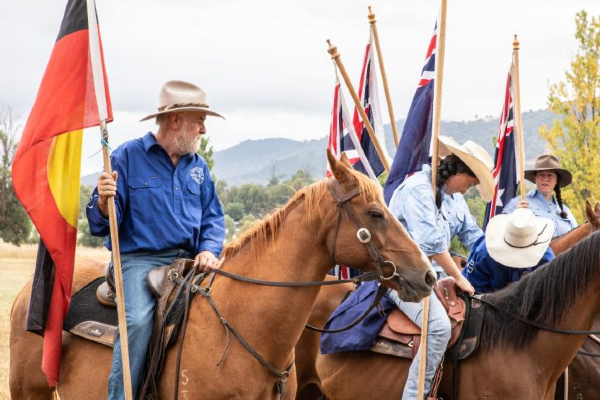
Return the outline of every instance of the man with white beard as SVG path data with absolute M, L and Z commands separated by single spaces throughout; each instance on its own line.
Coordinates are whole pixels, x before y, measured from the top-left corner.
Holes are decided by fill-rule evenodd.
M 224 215 L 206 162 L 198 153 L 201 136 L 206 133 L 205 121 L 207 116 L 223 117 L 209 108 L 205 91 L 190 83 L 181 81 L 168 81 L 160 90 L 158 111 L 141 120 L 155 118 L 159 129 L 155 135 L 151 132 L 140 138 L 124 143 L 111 154 L 112 174 L 102 173 L 87 207 L 87 215 L 92 236 L 107 236 L 105 246 L 111 251 L 108 214 L 108 199 L 114 195 L 119 233 L 125 306 L 127 314 L 127 326 L 133 394 L 137 399 L 152 328 L 152 319 L 156 302 L 146 283 L 146 275 L 153 267 L 171 264 L 177 258 L 193 258 L 200 268 L 217 267 L 225 232 Z M 108 391 L 108 399 L 124 399 L 120 338 L 116 340 Z

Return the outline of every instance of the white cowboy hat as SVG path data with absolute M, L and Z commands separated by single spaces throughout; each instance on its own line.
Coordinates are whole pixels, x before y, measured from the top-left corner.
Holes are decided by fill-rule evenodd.
M 184 81 L 173 80 L 165 83 L 161 89 L 159 96 L 159 101 L 158 112 L 152 114 L 140 120 L 140 122 L 156 117 L 159 115 L 172 112 L 199 111 L 204 112 L 208 115 L 224 118 L 218 113 L 209 109 L 207 98 L 207 94 L 202 89 L 195 85 Z
M 439 149 L 439 156 L 443 158 L 450 154 L 454 154 L 469 167 L 479 181 L 477 188 L 484 201 L 488 202 L 492 200 L 494 191 L 494 185 L 492 173 L 493 161 L 485 149 L 472 141 L 468 140 L 462 145 L 458 144 L 454 138 L 447 136 L 440 135 L 439 140 L 440 144 Z
M 548 248 L 554 231 L 554 223 L 550 219 L 538 217 L 528 208 L 518 208 L 510 214 L 503 214 L 497 215 L 490 220 L 486 229 L 486 245 L 489 255 L 496 261 L 505 266 L 515 268 L 524 268 L 536 266 Z

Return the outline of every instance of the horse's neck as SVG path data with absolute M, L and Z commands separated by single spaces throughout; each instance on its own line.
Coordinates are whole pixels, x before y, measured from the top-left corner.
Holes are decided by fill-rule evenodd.
M 553 251 L 555 255 L 557 255 L 569 249 L 586 237 L 590 235 L 592 231 L 592 227 L 591 223 L 587 222 L 578 227 L 563 235 L 553 240 L 550 244 L 550 246 Z
M 262 356 L 281 368 L 293 359 L 291 354 L 309 316 L 319 291 L 318 287 L 293 288 L 269 287 L 235 281 L 228 278 L 218 277 L 213 286 L 213 298 L 225 318 L 251 343 L 259 343 L 257 350 Z M 301 208 L 289 214 L 281 226 L 275 241 L 271 242 L 258 259 L 254 257 L 251 246 L 246 246 L 237 254 L 229 258 L 222 267 L 226 271 L 248 277 L 272 281 L 295 281 L 302 282 L 323 280 L 331 263 L 326 247 L 322 221 L 307 222 Z
M 556 333 L 541 331 L 532 343 L 531 347 L 534 352 L 536 365 L 543 366 L 540 370 L 547 369 L 546 374 L 555 375 L 558 377 L 571 362 L 574 356 L 586 339 L 586 335 L 576 335 Z M 563 329 L 588 331 L 593 329 L 600 312 L 600 284 L 591 284 L 587 291 L 581 294 L 569 311 L 556 328 Z M 560 292 L 554 295 L 561 296 Z

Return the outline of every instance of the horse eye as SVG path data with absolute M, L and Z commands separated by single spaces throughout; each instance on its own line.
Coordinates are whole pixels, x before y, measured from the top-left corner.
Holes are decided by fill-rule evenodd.
M 371 217 L 375 219 L 384 219 L 384 215 L 382 212 L 374 210 L 368 212 Z

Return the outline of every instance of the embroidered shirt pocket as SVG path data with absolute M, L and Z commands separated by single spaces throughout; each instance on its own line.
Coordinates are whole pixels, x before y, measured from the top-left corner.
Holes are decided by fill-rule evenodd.
M 187 208 L 187 212 L 196 218 L 200 221 L 202 216 L 202 194 L 201 185 L 192 179 L 188 179 L 186 183 L 187 188 L 185 201 Z

